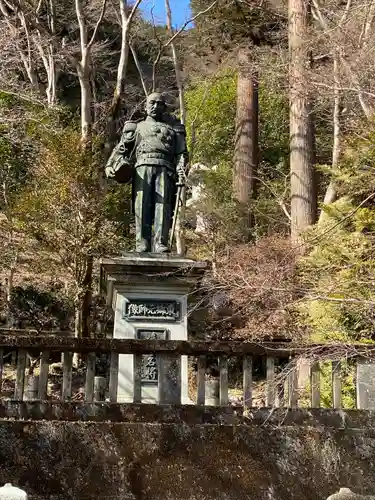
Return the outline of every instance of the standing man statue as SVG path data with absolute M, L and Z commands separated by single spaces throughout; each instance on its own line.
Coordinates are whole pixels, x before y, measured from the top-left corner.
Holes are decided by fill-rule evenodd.
M 168 114 L 166 101 L 163 95 L 159 93 L 153 93 L 147 97 L 146 109 L 147 117 L 142 122 L 127 121 L 124 126 L 122 136 L 119 143 L 113 151 L 106 167 L 106 176 L 122 182 L 133 181 L 133 193 L 136 229 L 136 252 L 147 252 L 164 253 L 169 252 L 168 238 L 172 223 L 173 211 L 176 218 L 176 186 L 181 184 L 187 164 L 188 158 L 185 127 L 175 118 Z

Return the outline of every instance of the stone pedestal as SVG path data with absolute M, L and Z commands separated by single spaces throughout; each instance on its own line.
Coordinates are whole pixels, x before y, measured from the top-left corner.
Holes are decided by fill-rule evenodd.
M 197 262 L 177 256 L 158 254 L 144 254 L 130 253 L 118 258 L 102 258 L 101 263 L 101 288 L 107 299 L 107 305 L 112 307 L 115 313 L 113 338 L 123 338 L 188 340 L 188 296 L 197 286 L 207 267 L 207 262 Z M 155 356 L 143 356 L 141 375 L 142 383 L 141 397 L 143 403 L 155 403 L 159 401 L 158 389 L 159 363 Z M 119 355 L 117 402 L 133 403 L 134 393 L 134 364 L 133 355 Z M 188 404 L 188 368 L 187 357 L 183 356 L 181 360 L 181 404 Z

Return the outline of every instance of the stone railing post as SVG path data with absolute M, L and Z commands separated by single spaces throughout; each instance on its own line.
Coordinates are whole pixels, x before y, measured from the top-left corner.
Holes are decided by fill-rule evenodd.
M 180 356 L 172 354 L 163 354 L 158 356 L 158 371 L 159 375 L 158 386 L 158 400 L 159 404 L 181 404 L 181 365 Z

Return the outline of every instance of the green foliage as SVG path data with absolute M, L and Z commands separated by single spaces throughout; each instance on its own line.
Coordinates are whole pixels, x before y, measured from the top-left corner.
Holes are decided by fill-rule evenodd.
M 74 294 L 80 294 L 84 285 L 88 257 L 112 253 L 121 247 L 123 239 L 116 222 L 107 218 L 111 204 L 110 199 L 112 195 L 111 190 L 107 193 L 100 188 L 100 171 L 94 157 L 82 147 L 79 133 L 71 129 L 64 129 L 54 133 L 45 133 L 38 160 L 34 165 L 32 180 L 18 202 L 17 211 L 21 229 L 30 237 L 37 241 L 40 251 L 44 251 L 44 258 L 53 262 L 58 275 L 63 271 L 69 274 Z
M 17 102 L 17 98 L 14 96 L 6 92 L 0 91 L 0 108 L 3 109 L 7 109 L 5 108 L 11 109 Z
M 69 328 L 73 315 L 73 304 L 62 294 L 57 290 L 52 288 L 48 291 L 40 289 L 32 285 L 27 285 L 24 287 L 16 287 L 12 289 L 8 306 L 9 310 L 8 320 L 13 327 L 20 328 L 34 328 L 38 330 L 45 330 L 54 328 L 58 328 L 62 330 Z
M 129 236 L 129 226 L 134 223 L 134 218 L 131 212 L 132 188 L 131 184 L 121 184 L 110 182 L 108 188 L 105 199 L 103 201 L 103 216 L 117 226 L 117 233 L 123 235 L 124 238 Z M 127 245 L 130 243 L 126 241 L 123 243 Z
M 10 211 L 20 192 L 28 181 L 30 168 L 35 160 L 36 152 L 35 146 L 32 142 L 31 137 L 26 134 L 24 124 L 9 119 L 9 123 L 5 123 L 0 126 L 0 184 L 2 188 L 0 191 L 0 211 Z M 16 99 L 0 93 L 0 114 L 6 115 L 16 104 Z
M 356 394 L 355 381 L 356 363 L 351 360 L 344 360 L 340 359 L 340 369 L 339 374 L 341 381 L 341 387 L 342 407 L 346 409 L 356 409 Z M 330 360 L 322 360 L 319 364 L 319 373 L 320 383 L 319 387 L 320 393 L 320 406 L 323 408 L 333 408 L 333 391 L 332 368 L 336 365 Z M 307 383 L 304 391 L 301 392 L 301 396 L 299 402 L 299 406 L 304 407 L 311 407 L 311 384 Z
M 374 325 L 373 306 L 374 297 L 372 283 L 375 270 L 373 259 L 374 243 L 373 238 L 357 230 L 358 224 L 362 217 L 361 209 L 349 220 L 342 220 L 356 208 L 353 204 L 348 204 L 339 221 L 332 218 L 319 229 L 315 229 L 311 234 L 319 239 L 314 249 L 302 262 L 302 279 L 308 290 L 308 299 L 303 306 L 307 312 L 310 326 L 318 340 L 328 339 L 333 340 L 357 341 L 372 338 Z M 335 223 L 339 225 L 334 228 Z M 327 231 L 325 235 L 321 233 Z
M 188 115 L 187 129 L 189 141 L 189 146 L 193 151 L 193 162 L 197 161 L 209 165 L 232 162 L 235 128 L 237 77 L 236 73 L 232 71 L 225 71 L 216 77 L 197 84 L 186 92 L 186 100 Z M 289 152 L 288 111 L 288 103 L 286 94 L 278 86 L 277 82 L 261 82 L 259 86 L 259 124 L 260 174 L 270 180 L 280 177 L 278 171 L 286 165 Z
M 362 133 L 359 130 L 358 134 L 347 139 L 345 154 L 341 163 L 340 169 L 332 173 L 338 184 L 340 194 L 350 194 L 353 200 L 360 201 L 375 192 L 375 122 L 370 122 Z
M 301 306 L 302 319 L 310 326 L 314 340 L 323 341 L 333 340 L 350 342 L 355 341 L 369 342 L 374 340 L 375 316 L 374 312 L 375 296 L 373 285 L 375 276 L 375 266 L 373 257 L 375 249 L 375 215 L 373 198 L 375 197 L 375 135 L 373 126 L 355 139 L 348 140 L 340 168 L 333 172 L 340 197 L 336 202 L 324 207 L 325 217 L 323 221 L 306 234 L 306 243 L 312 246 L 310 253 L 301 261 L 300 270 L 301 283 L 306 291 L 306 298 Z
M 288 99 L 286 94 L 277 80 L 264 82 L 260 84 L 259 95 L 259 162 L 257 180 L 257 196 L 252 205 L 255 218 L 255 232 L 256 238 L 271 233 L 289 234 L 289 222 L 280 205 L 284 204 L 286 209 L 289 209 L 289 156 Z
M 226 71 L 211 79 L 207 79 L 202 83 L 198 83 L 186 93 L 188 117 L 187 127 L 189 147 L 192 152 L 192 163 L 198 162 L 209 166 L 218 165 L 219 169 L 214 175 L 226 171 L 226 182 L 220 177 L 209 186 L 210 198 L 214 198 L 218 211 L 220 211 L 220 201 L 217 195 L 231 197 L 232 167 L 235 127 L 237 79 L 236 72 Z M 269 234 L 271 229 L 285 234 L 289 229 L 289 222 L 276 200 L 287 198 L 289 141 L 288 120 L 288 99 L 277 80 L 259 83 L 259 140 L 260 160 L 257 178 L 257 198 L 251 206 L 255 215 L 256 227 L 254 231 L 256 235 Z M 231 206 L 232 201 L 221 209 L 225 212 L 229 209 L 238 215 L 240 208 Z M 218 183 L 216 192 L 212 192 L 214 182 Z M 223 195 L 223 186 L 227 186 L 228 191 Z
M 343 408 L 356 409 L 355 373 L 355 364 L 347 361 L 345 362 L 341 362 L 341 370 L 340 370 L 342 389 L 342 404 Z M 330 361 L 320 362 L 320 384 L 321 406 L 324 408 L 333 408 L 332 387 L 332 364 Z
M 280 178 L 280 170 L 286 173 L 288 168 L 289 148 L 289 128 L 288 123 L 289 117 L 288 98 L 286 92 L 281 87 L 277 81 L 267 82 L 261 80 L 259 91 L 259 138 L 260 160 L 260 174 L 269 179 L 276 179 Z
M 232 161 L 233 153 L 233 144 L 235 129 L 236 75 L 232 72 L 226 72 L 217 77 L 204 83 L 200 83 L 186 92 L 186 103 L 188 116 L 187 129 L 189 142 L 188 146 L 192 153 L 192 162 L 198 161 L 211 166 Z
M 30 171 L 36 156 L 36 148 L 25 129 L 24 110 L 16 96 L 0 92 L 0 117 L 3 118 L 0 128 L 0 230 L 1 237 L 0 242 L 0 269 L 2 273 L 6 273 L 8 280 L 12 281 L 19 258 L 20 251 L 23 247 L 23 238 L 19 231 L 15 211 L 18 200 L 30 179 Z
M 210 170 L 203 172 L 203 180 L 205 187 L 209 193 L 212 199 L 216 200 L 218 205 L 223 205 L 230 204 L 232 201 L 231 191 L 232 181 L 232 171 L 225 164 L 221 164 L 217 169 Z
M 203 215 L 205 228 L 204 233 L 199 237 L 189 234 L 188 238 L 195 247 L 194 257 L 202 259 L 205 258 L 215 258 L 216 253 L 230 244 L 234 242 L 242 241 L 245 233 L 244 216 L 242 207 L 232 198 L 232 169 L 223 163 L 213 170 L 194 173 L 189 177 L 191 183 L 196 185 L 200 184 L 202 188 L 200 199 L 188 208 L 186 212 L 186 216 L 187 220 Z
M 0 136 L 0 182 L 3 187 L 0 197 L 0 209 L 4 210 L 9 209 L 11 204 L 12 204 L 27 180 L 28 169 L 29 165 L 28 151 L 26 146 L 23 147 L 12 143 L 10 139 L 5 133 Z

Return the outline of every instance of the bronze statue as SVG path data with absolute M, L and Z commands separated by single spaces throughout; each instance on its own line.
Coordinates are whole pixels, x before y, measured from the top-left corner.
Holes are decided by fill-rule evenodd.
M 164 253 L 170 251 L 168 243 L 169 232 L 171 228 L 176 196 L 176 186 L 180 185 L 186 169 L 188 158 L 185 127 L 178 120 L 167 113 L 167 105 L 164 96 L 159 93 L 152 93 L 147 99 L 146 110 L 147 116 L 145 120 L 139 121 L 127 121 L 124 126 L 122 135 L 119 143 L 114 150 L 106 166 L 106 176 L 121 182 L 133 181 L 133 192 L 136 229 L 136 252 L 147 252 Z M 154 230 L 152 235 L 152 225 Z

